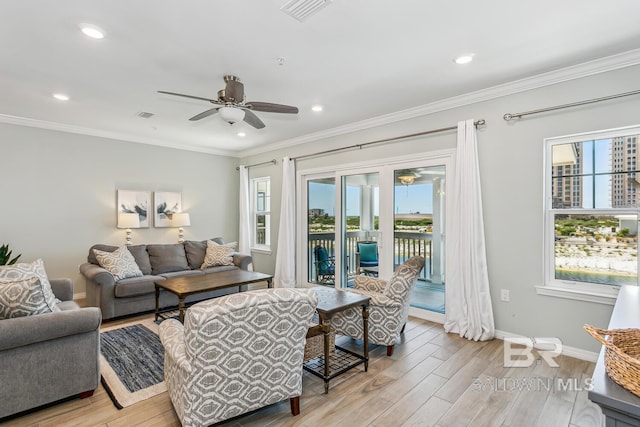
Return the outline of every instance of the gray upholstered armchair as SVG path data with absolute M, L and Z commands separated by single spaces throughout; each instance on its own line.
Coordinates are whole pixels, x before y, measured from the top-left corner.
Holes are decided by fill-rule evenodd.
M 369 343 L 387 346 L 387 355 L 391 356 L 397 339 L 403 330 L 407 320 L 411 294 L 412 290 L 425 263 L 424 257 L 414 256 L 401 265 L 394 273 L 389 281 L 361 275 L 355 276 L 355 289 L 349 289 L 348 291 L 370 296 L 369 317 L 368 323 L 369 333 Z M 331 325 L 337 334 L 349 336 L 356 339 L 363 339 L 364 331 L 361 310 L 353 308 L 336 314 L 331 318 Z
M 286 399 L 290 399 L 292 415 L 299 414 L 299 397 L 302 392 L 302 366 L 306 334 L 317 303 L 316 293 L 309 289 L 269 289 L 233 294 L 193 305 L 186 313 L 184 325 L 174 319 L 165 320 L 160 326 L 160 337 L 165 349 L 164 375 L 171 401 L 183 426 L 207 426 Z
M 53 292 L 61 301 L 57 305 L 61 311 L 0 320 L 0 418 L 72 396 L 89 397 L 98 386 L 100 377 L 99 366 L 100 341 L 99 332 L 101 321 L 100 309 L 93 307 L 80 308 L 73 300 L 73 288 L 71 279 L 49 279 Z

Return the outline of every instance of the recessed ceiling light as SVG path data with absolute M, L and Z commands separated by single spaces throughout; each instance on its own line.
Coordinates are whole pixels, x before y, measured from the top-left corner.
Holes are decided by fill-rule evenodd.
M 239 132 L 238 131 L 237 136 L 241 137 L 245 137 L 246 135 L 246 133 L 244 132 Z
M 54 93 L 52 96 L 56 99 L 62 101 L 67 101 L 70 99 L 68 95 L 60 93 Z
M 82 33 L 91 38 L 97 39 L 101 39 L 105 37 L 105 34 L 103 30 L 96 26 L 91 24 L 80 24 L 80 28 L 82 32 Z
M 311 110 L 315 112 L 321 112 L 323 110 L 323 106 L 321 105 L 315 105 L 311 107 Z
M 455 58 L 454 61 L 457 64 L 466 64 L 472 61 L 474 55 L 472 54 L 464 54 L 466 55 L 462 55 Z

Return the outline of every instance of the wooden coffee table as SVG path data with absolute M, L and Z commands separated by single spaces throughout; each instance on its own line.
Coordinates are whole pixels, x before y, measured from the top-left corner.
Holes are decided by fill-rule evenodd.
M 231 270 L 208 274 L 187 276 L 163 280 L 155 281 L 155 319 L 162 317 L 159 305 L 159 298 L 160 290 L 163 289 L 176 295 L 179 300 L 179 318 L 180 322 L 184 323 L 185 300 L 188 296 L 200 293 L 237 286 L 241 292 L 241 286 L 262 281 L 266 281 L 269 288 L 271 288 L 273 276 L 264 273 L 254 272 L 239 269 Z
M 346 291 L 342 291 L 331 287 L 317 286 L 312 289 L 318 294 L 318 303 L 316 309 L 320 322 L 317 326 L 310 328 L 307 334 L 307 339 L 324 333 L 324 363 L 321 369 L 315 369 L 307 363 L 303 365 L 304 369 L 324 380 L 325 395 L 328 391 L 330 380 L 356 366 L 364 363 L 364 371 L 368 372 L 368 310 L 370 297 Z M 343 357 L 342 363 L 330 363 L 330 339 L 329 335 L 331 330 L 330 323 L 331 317 L 335 314 L 353 307 L 362 306 L 362 312 L 364 332 L 363 341 L 363 354 L 361 355 L 336 345 L 336 349 L 350 356 L 349 360 Z

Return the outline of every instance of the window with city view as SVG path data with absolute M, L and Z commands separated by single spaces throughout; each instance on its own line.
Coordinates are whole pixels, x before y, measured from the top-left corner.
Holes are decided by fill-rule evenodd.
M 547 280 L 549 284 L 577 288 L 595 285 L 607 285 L 638 284 L 638 218 L 640 178 L 637 159 L 637 146 L 640 136 L 640 128 L 621 129 L 547 140 L 546 198 Z

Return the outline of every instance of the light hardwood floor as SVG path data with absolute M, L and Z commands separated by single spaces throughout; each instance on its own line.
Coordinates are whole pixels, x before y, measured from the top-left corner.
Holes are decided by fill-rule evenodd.
M 560 368 L 550 368 L 543 362 L 528 368 L 503 368 L 503 343 L 499 339 L 488 342 L 470 342 L 456 335 L 444 333 L 440 325 L 411 317 L 392 357 L 387 357 L 385 347 L 371 347 L 369 369 L 366 374 L 360 366 L 331 381 L 328 395 L 323 394 L 323 384 L 320 379 L 305 372 L 300 416 L 291 417 L 288 400 L 221 424 L 225 426 L 373 426 L 377 427 L 394 426 L 518 426 L 566 426 L 577 427 L 604 426 L 604 421 L 600 409 L 588 400 L 586 390 L 577 391 L 592 374 L 595 364 L 563 356 L 556 357 Z M 167 393 L 118 411 L 101 385 L 91 398 L 72 400 L 0 423 L 9 426 L 180 426 Z M 357 346 L 356 342 L 343 337 L 338 341 L 347 346 Z

